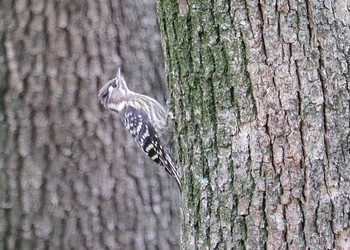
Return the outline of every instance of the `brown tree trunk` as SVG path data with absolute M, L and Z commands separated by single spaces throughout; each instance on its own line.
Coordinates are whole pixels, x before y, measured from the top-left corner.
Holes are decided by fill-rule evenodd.
M 350 13 L 345 1 L 229 1 L 181 0 L 177 2 L 166 0 L 158 0 L 158 8 L 169 82 L 176 120 L 177 147 L 183 170 L 182 227 L 182 249 L 349 249 L 350 221 L 350 192 L 349 121 L 350 97 L 349 93 Z
M 1 1 L 0 6 L 0 198 L 0 249 L 177 249 L 179 242 L 178 192 L 167 175 L 144 156 L 117 118 L 101 107 L 97 99 L 97 90 L 117 72 L 117 68 L 121 67 L 130 88 L 164 102 L 165 84 L 163 63 L 154 0 L 139 3 L 89 0 L 85 1 L 47 1 L 43 0 L 31 1 L 20 0 L 16 1 Z

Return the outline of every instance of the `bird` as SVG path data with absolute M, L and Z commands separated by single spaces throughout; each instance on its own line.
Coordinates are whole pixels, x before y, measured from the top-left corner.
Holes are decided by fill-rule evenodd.
M 181 192 L 181 185 L 180 176 L 177 167 L 165 146 L 168 142 L 164 139 L 172 128 L 172 121 L 173 117 L 171 113 L 166 111 L 164 107 L 156 100 L 148 96 L 136 93 L 130 90 L 129 89 L 126 82 L 122 76 L 119 68 L 115 77 L 107 82 L 98 92 L 98 98 L 103 107 L 119 115 L 124 125 L 133 137 L 136 142 L 151 159 L 158 164 L 164 167 L 167 173 L 174 178 L 179 189 Z

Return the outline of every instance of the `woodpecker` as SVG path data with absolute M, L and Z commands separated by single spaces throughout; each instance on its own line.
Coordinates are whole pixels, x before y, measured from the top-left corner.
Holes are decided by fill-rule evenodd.
M 127 129 L 131 134 L 136 142 L 151 159 L 158 164 L 164 166 L 165 170 L 174 178 L 181 192 L 181 186 L 180 177 L 176 166 L 164 147 L 163 141 L 159 138 L 171 128 L 171 115 L 168 114 L 161 104 L 154 99 L 150 97 L 136 93 L 128 89 L 127 85 L 124 79 L 121 75 L 119 67 L 117 75 L 103 86 L 98 93 L 98 97 L 101 103 L 105 108 L 115 112 L 120 116 L 123 123 Z

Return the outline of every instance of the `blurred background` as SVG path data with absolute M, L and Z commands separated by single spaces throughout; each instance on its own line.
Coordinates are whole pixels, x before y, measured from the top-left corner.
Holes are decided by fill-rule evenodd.
M 0 218 L 0 249 L 179 249 L 179 194 L 176 185 L 163 169 L 152 163 L 137 146 L 122 124 L 119 118 L 103 108 L 97 100 L 97 93 L 104 83 L 113 77 L 120 67 L 130 89 L 136 92 L 148 95 L 165 104 L 167 96 L 163 56 L 156 13 L 155 0 L 129 1 L 67 0 L 6 0 L 0 2 Z

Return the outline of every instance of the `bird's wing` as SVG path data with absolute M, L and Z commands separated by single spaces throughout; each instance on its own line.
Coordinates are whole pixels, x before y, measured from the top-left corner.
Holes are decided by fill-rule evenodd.
M 165 169 L 170 175 L 176 179 L 179 188 L 181 188 L 179 175 L 176 166 L 170 157 L 165 151 L 158 137 L 157 133 L 146 112 L 142 109 L 137 109 L 130 106 L 126 106 L 121 113 L 122 120 L 124 124 L 134 138 L 137 143 L 150 158 L 157 163 L 163 165 Z

